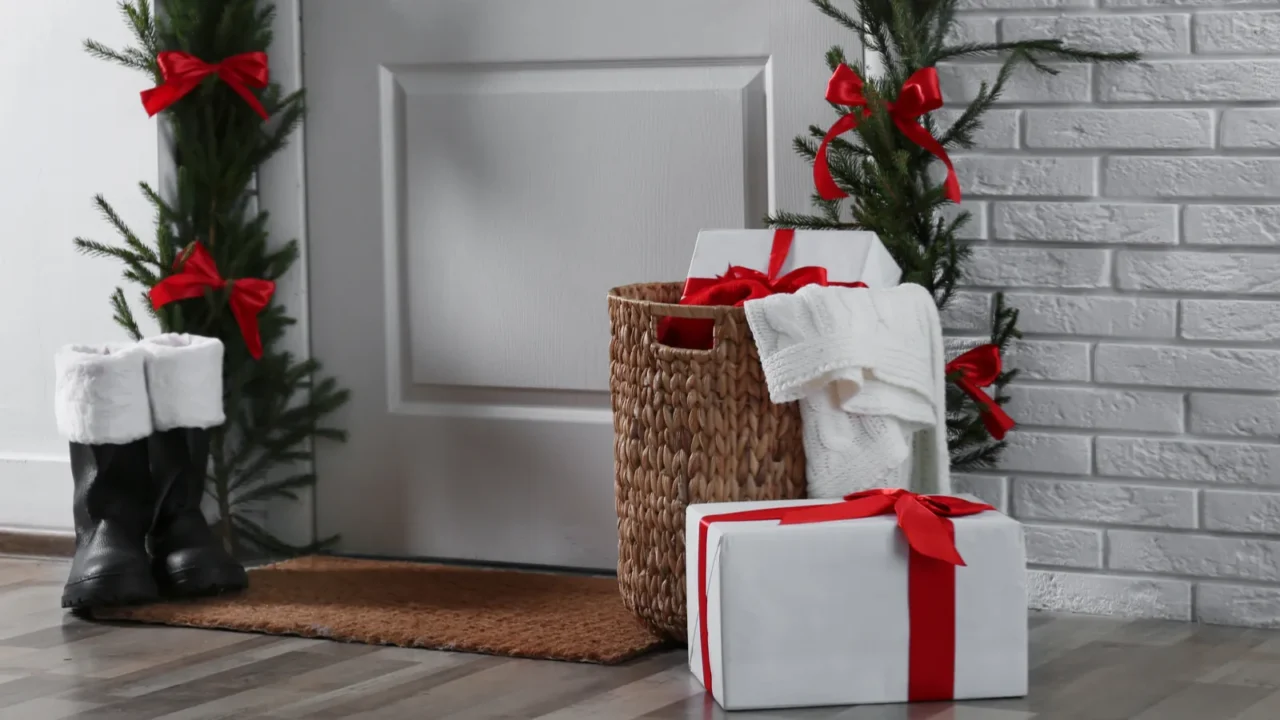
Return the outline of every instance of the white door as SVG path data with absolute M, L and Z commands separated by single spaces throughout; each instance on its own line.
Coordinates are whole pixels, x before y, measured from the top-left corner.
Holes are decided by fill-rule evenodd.
M 607 289 L 630 282 L 682 279 L 699 228 L 757 226 L 773 207 L 804 209 L 812 186 L 806 166 L 792 154 L 791 138 L 810 124 L 830 122 L 823 53 L 839 41 L 856 57 L 856 39 L 800 0 L 302 0 L 303 72 L 310 107 L 306 144 L 312 350 L 354 395 L 339 419 L 351 432 L 348 444 L 322 446 L 318 453 L 317 526 L 321 536 L 340 532 L 342 551 L 612 569 L 616 559 L 611 416 L 609 411 Z

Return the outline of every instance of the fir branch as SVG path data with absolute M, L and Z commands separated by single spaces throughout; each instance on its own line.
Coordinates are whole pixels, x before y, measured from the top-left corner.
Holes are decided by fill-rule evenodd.
M 1044 64 L 1043 55 L 1053 59 L 1101 63 L 1126 63 L 1138 60 L 1141 56 L 1135 52 L 1110 52 L 1076 48 L 1065 45 L 1064 41 L 1053 39 L 1036 40 L 996 43 L 965 43 L 940 48 L 931 55 L 929 64 L 952 60 L 1010 52 L 1020 54 L 1038 70 L 1051 74 L 1058 74 L 1057 70 Z
M 106 257 L 119 259 L 127 263 L 140 263 L 145 261 L 130 249 L 110 245 L 84 238 L 76 237 L 73 242 L 77 249 L 83 254 L 100 257 Z
M 1007 445 L 1006 441 L 996 441 L 964 446 L 952 453 L 952 470 L 956 472 L 970 472 L 994 468 Z
M 866 32 L 865 27 L 861 22 L 843 11 L 835 7 L 831 0 L 815 0 L 814 5 L 825 15 L 843 26 L 860 34 Z
M 113 320 L 125 330 L 133 341 L 139 341 L 143 340 L 143 334 L 137 323 L 121 288 L 116 288 L 111 297 L 111 302 L 113 309 Z
M 84 49 L 90 54 L 99 59 L 106 60 L 125 67 L 150 73 L 154 60 L 147 58 L 142 58 L 132 50 L 120 51 L 108 47 L 96 41 L 86 40 L 83 44 Z
M 286 557 L 321 552 L 333 546 L 339 539 L 338 535 L 331 536 L 306 545 L 295 545 L 284 541 L 274 536 L 257 523 L 245 515 L 241 514 L 232 517 L 231 523 L 235 528 L 239 535 L 261 551 L 265 552 L 269 555 Z
M 282 497 L 297 501 L 298 497 L 295 491 L 314 487 L 317 479 L 313 473 L 308 472 L 294 475 L 276 481 L 260 483 L 251 489 L 232 496 L 230 503 L 233 508 L 249 505 L 266 500 Z
M 810 230 L 841 230 L 858 229 L 855 224 L 842 222 L 828 218 L 783 211 L 779 211 L 765 220 L 770 227 L 781 228 L 788 228 Z
M 136 267 L 130 267 L 124 271 L 123 276 L 128 280 L 147 288 L 151 288 L 159 282 L 159 278 L 155 274 L 144 268 Z
M 143 291 L 140 295 L 140 301 L 150 317 L 163 327 L 167 326 L 160 314 L 160 310 L 154 307 L 150 300 L 149 291 Z M 179 332 L 181 330 L 174 330 Z
M 160 264 L 154 250 L 142 242 L 107 201 L 103 195 L 99 194 L 94 196 L 94 202 L 103 218 L 118 231 L 128 246 L 141 261 L 156 265 Z

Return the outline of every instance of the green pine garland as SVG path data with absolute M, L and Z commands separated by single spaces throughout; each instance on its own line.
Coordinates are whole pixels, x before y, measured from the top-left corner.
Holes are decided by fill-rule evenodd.
M 320 364 L 275 349 L 287 328 L 296 321 L 274 300 L 259 316 L 264 355 L 257 361 L 251 357 L 228 305 L 228 288 L 153 310 L 146 291 L 175 271 L 174 262 L 182 251 L 198 240 L 207 247 L 223 277 L 277 280 L 288 272 L 300 255 L 296 240 L 274 247 L 267 241 L 267 213 L 257 210 L 254 182 L 257 169 L 282 148 L 305 114 L 302 90 L 284 96 L 276 83 L 257 94 L 272 118 L 266 123 L 226 83 L 213 76 L 160 115 L 171 133 L 170 149 L 177 172 L 176 185 L 165 195 L 143 182 L 140 188 L 156 212 L 156 240 L 148 244 L 130 229 L 101 194 L 94 203 L 123 241 L 112 245 L 78 237 L 74 243 L 82 252 L 123 261 L 125 280 L 143 287 L 141 303 L 165 331 L 219 337 L 225 345 L 224 380 L 225 425 L 212 431 L 208 490 L 216 500 L 220 516 L 215 526 L 233 553 L 296 554 L 316 547 L 296 547 L 276 538 L 258 522 L 256 511 L 265 501 L 282 497 L 296 499 L 296 491 L 315 486 L 311 471 L 279 477 L 279 467 L 309 462 L 312 439 L 345 440 L 346 432 L 322 424 L 326 416 L 346 402 L 349 394 L 331 378 L 320 377 Z M 125 0 L 118 6 L 136 38 L 136 45 L 119 51 L 90 40 L 84 44 L 91 55 L 143 72 L 157 86 L 164 83 L 155 59 L 162 50 L 184 51 L 211 63 L 245 52 L 268 50 L 275 7 L 252 0 L 166 0 L 161 16 L 154 16 L 149 0 Z M 123 289 L 117 288 L 111 299 L 115 320 L 136 340 L 143 336 Z M 146 120 L 139 106 L 139 122 Z
M 851 229 L 875 231 L 903 270 L 903 282 L 917 283 L 931 290 L 941 311 L 950 301 L 972 251 L 958 235 L 970 221 L 970 213 L 961 211 L 949 220 L 938 213 L 950 203 L 929 171 L 934 157 L 897 131 L 883 104 L 896 98 L 904 82 L 915 72 L 942 62 L 986 56 L 1003 56 L 1002 66 L 991 84 L 983 83 L 977 95 L 952 126 L 940 135 L 931 116 L 922 117 L 922 125 L 949 151 L 972 148 L 983 115 L 995 105 L 1015 69 L 1023 64 L 1050 75 L 1058 72 L 1044 61 L 1127 62 L 1139 59 L 1135 52 L 1113 53 L 1070 48 L 1060 40 L 1031 40 L 1014 42 L 946 44 L 955 25 L 957 0 L 853 0 L 852 14 L 838 9 L 832 0 L 810 0 L 820 11 L 856 34 L 864 46 L 884 58 L 885 72 L 878 78 L 867 78 L 860 63 L 848 62 L 839 46 L 826 52 L 827 66 L 833 71 L 844 62 L 866 80 L 865 92 L 872 114 L 855 129 L 858 142 L 849 142 L 852 133 L 831 141 L 828 156 L 832 176 L 849 197 L 847 201 L 827 201 L 814 194 L 815 214 L 780 212 L 766 220 L 773 226 L 812 229 Z M 962 471 L 994 466 L 1006 443 L 994 440 L 983 424 L 978 404 L 951 383 L 947 392 L 949 442 L 953 469 Z M 1018 336 L 1016 310 L 1005 305 L 1002 294 L 996 293 L 990 340 L 1004 351 Z M 815 125 L 793 142 L 796 152 L 812 163 L 826 128 Z M 1017 371 L 1005 371 L 994 385 L 992 395 L 1001 404 L 1007 401 L 1006 387 Z

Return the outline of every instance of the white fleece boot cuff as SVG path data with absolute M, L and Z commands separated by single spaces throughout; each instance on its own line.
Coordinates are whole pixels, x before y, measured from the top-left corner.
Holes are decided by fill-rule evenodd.
M 157 432 L 178 428 L 210 428 L 224 423 L 222 370 L 224 347 L 219 339 L 195 335 L 169 333 L 144 340 L 139 344 L 145 354 L 146 379 L 152 417 Z
M 96 346 L 72 345 L 61 348 L 55 355 L 55 418 L 59 432 L 71 442 L 86 444 L 123 444 L 149 436 L 153 429 L 144 368 L 145 354 L 135 345 L 112 345 Z

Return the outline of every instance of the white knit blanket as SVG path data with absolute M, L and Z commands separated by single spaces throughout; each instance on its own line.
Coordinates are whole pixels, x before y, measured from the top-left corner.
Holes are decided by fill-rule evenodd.
M 950 477 L 945 425 L 944 355 L 938 311 L 930 293 L 919 285 L 905 284 L 886 289 L 857 289 L 809 285 L 792 294 L 778 294 L 745 303 L 744 309 L 760 355 L 772 402 L 800 401 L 806 458 L 809 497 L 831 498 L 874 487 L 900 487 L 923 493 L 950 493 Z

